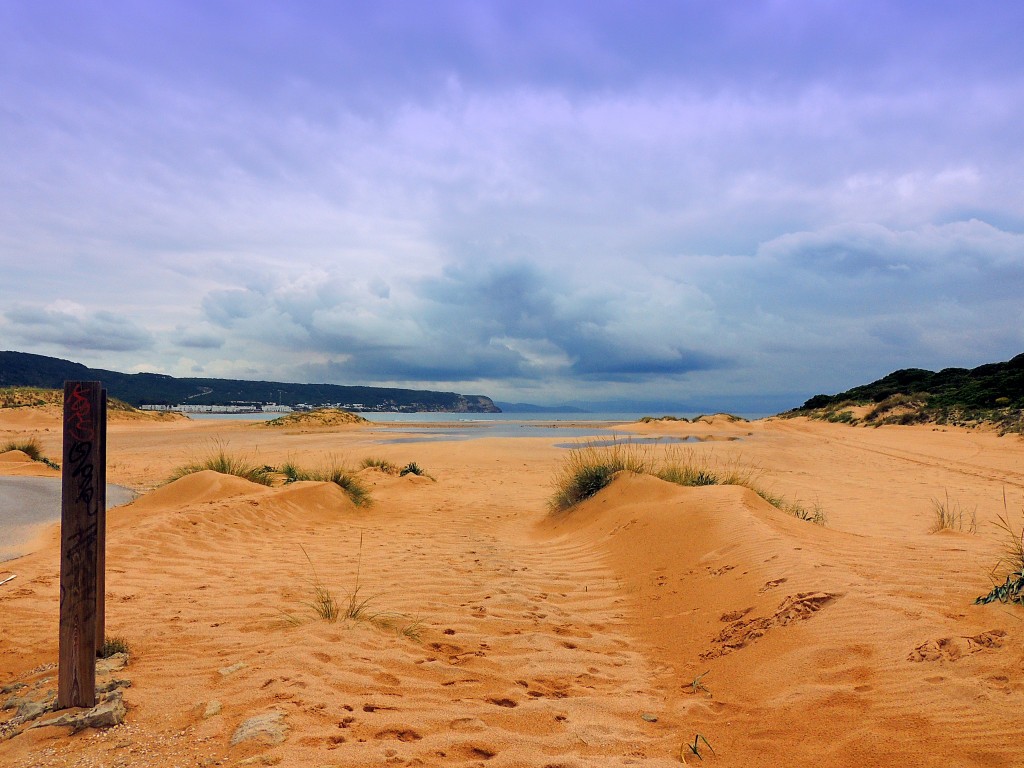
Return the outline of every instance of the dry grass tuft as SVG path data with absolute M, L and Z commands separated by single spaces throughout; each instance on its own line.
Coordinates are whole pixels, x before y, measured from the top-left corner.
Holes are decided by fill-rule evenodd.
M 977 529 L 977 523 L 976 508 L 969 510 L 965 510 L 958 500 L 951 499 L 946 491 L 944 499 L 932 499 L 933 515 L 933 522 L 929 532 L 934 533 L 944 530 L 950 530 L 971 533 L 975 533 Z
M 610 446 L 582 443 L 571 450 L 557 471 L 552 483 L 554 493 L 548 505 L 553 512 L 564 511 L 593 496 L 609 484 L 616 473 L 622 471 L 652 475 L 669 482 L 689 487 L 715 485 L 737 485 L 748 488 L 779 509 L 800 519 L 822 525 L 828 520 L 820 504 L 815 504 L 809 508 L 797 501 L 791 502 L 780 496 L 767 491 L 757 482 L 761 471 L 735 458 L 720 460 L 710 452 L 698 452 L 691 448 L 679 449 L 669 447 L 661 459 L 656 459 L 650 449 L 627 441 L 616 441 Z
M 332 482 L 344 490 L 355 505 L 365 507 L 370 506 L 372 502 L 368 490 L 352 471 L 345 467 L 339 459 L 331 457 L 327 464 L 311 469 L 305 469 L 298 467 L 292 460 L 285 463 L 277 469 L 285 478 L 285 484 L 302 481 Z
M 192 461 L 175 469 L 167 482 L 171 482 L 193 473 L 208 470 L 243 478 L 249 481 L 269 486 L 272 484 L 272 468 L 256 464 L 249 460 L 240 456 L 229 453 L 226 442 L 219 440 L 214 440 L 207 456 Z

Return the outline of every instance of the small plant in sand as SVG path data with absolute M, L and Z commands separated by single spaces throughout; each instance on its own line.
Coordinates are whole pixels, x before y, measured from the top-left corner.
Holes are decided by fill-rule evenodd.
M 552 482 L 554 493 L 549 505 L 553 512 L 566 510 L 593 496 L 609 484 L 615 474 L 621 471 L 629 471 L 640 474 L 651 472 L 651 462 L 648 452 L 635 444 L 616 440 L 610 446 L 582 443 L 571 449 L 563 461 Z
M 336 459 L 332 458 L 326 465 L 311 469 L 304 469 L 299 467 L 291 461 L 285 462 L 277 471 L 285 477 L 285 484 L 302 481 L 332 482 L 345 491 L 354 504 L 358 506 L 368 506 L 372 503 L 367 489 L 352 472 Z
M 611 446 L 584 443 L 572 449 L 558 470 L 552 484 L 554 493 L 549 505 L 552 511 L 563 511 L 593 496 L 609 484 L 616 473 L 625 470 L 640 474 L 650 474 L 668 482 L 689 487 L 716 485 L 738 485 L 750 489 L 777 508 L 799 519 L 822 525 L 826 524 L 826 515 L 819 503 L 809 508 L 797 501 L 791 502 L 762 488 L 757 481 L 758 471 L 734 458 L 720 461 L 708 452 L 697 452 L 690 448 L 683 450 L 668 449 L 660 461 L 655 461 L 648 450 L 627 441 L 614 441 Z
M 354 586 L 345 599 L 339 601 L 321 579 L 315 566 L 304 547 L 300 546 L 313 574 L 312 584 L 313 596 L 306 604 L 313 612 L 316 617 L 328 622 L 345 621 L 363 621 L 380 628 L 395 630 L 400 636 L 419 641 L 422 630 L 422 622 L 405 614 L 372 610 L 375 596 L 365 597 L 361 596 L 362 587 L 361 578 L 361 563 L 363 536 L 361 532 L 357 557 L 355 581 Z M 285 619 L 289 624 L 299 625 L 302 621 L 293 615 L 285 613 Z
M 701 691 L 706 692 L 709 697 L 713 696 L 711 692 L 703 683 L 703 678 L 711 671 L 709 670 L 696 676 L 690 685 L 692 693 L 696 694 Z
M 969 510 L 965 510 L 958 500 L 950 499 L 947 491 L 943 500 L 932 498 L 933 522 L 929 532 L 934 533 L 945 530 L 951 530 L 975 534 L 977 527 L 976 508 Z
M 97 653 L 97 658 L 109 658 L 114 655 L 119 653 L 130 654 L 130 649 L 127 640 L 119 635 L 106 638 Z
M 399 468 L 393 463 L 385 459 L 377 457 L 367 457 L 362 460 L 359 467 L 363 469 L 370 468 L 374 468 L 386 474 L 398 474 Z
M 257 464 L 247 459 L 229 452 L 225 442 L 218 440 L 214 440 L 207 455 L 175 469 L 168 480 L 170 482 L 200 471 L 210 470 L 224 474 L 233 475 L 257 483 L 268 486 L 272 484 L 271 468 Z
M 33 437 L 17 440 L 10 440 L 0 448 L 0 453 L 4 453 L 10 451 L 21 451 L 34 461 L 41 462 L 54 469 L 60 469 L 59 465 L 52 461 L 43 454 L 42 446 L 37 437 Z
M 415 462 L 410 462 L 399 471 L 399 476 L 403 476 L 411 474 L 413 475 L 426 477 L 431 479 L 435 479 L 431 475 L 424 470 Z
M 994 602 L 1013 603 L 1024 605 L 1024 525 L 1016 527 L 1010 517 L 1004 488 L 1003 495 L 1004 512 L 997 518 L 996 526 L 1001 532 L 1002 552 L 990 575 L 994 583 L 1001 577 L 999 574 L 1009 571 L 1003 583 L 997 583 L 989 593 L 976 599 L 974 604 L 986 604 Z
M 716 754 L 713 748 L 704 736 L 698 733 L 694 738 L 693 744 L 684 743 L 680 753 L 680 758 L 681 762 L 686 763 L 685 754 L 688 752 L 696 756 L 699 760 L 704 761 L 700 751 L 700 742 L 703 742 L 712 753 Z

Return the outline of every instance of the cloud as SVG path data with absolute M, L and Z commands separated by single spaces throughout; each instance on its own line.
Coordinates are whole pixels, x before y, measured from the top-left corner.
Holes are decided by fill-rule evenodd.
M 76 305 L 64 303 L 58 309 L 26 305 L 16 306 L 4 313 L 9 325 L 16 337 L 26 344 L 40 343 L 53 344 L 68 350 L 140 351 L 150 348 L 154 341 L 151 333 L 127 317 L 106 311 L 90 311 Z
M 688 325 L 695 319 L 693 292 L 675 287 L 623 295 L 608 288 L 584 287 L 527 263 L 512 263 L 451 266 L 440 275 L 425 277 L 383 297 L 369 285 L 335 276 L 315 285 L 302 280 L 267 291 L 213 291 L 202 300 L 209 320 L 268 344 L 299 343 L 305 350 L 333 361 L 325 370 L 337 377 L 415 381 L 467 381 L 489 379 L 535 380 L 542 377 L 582 375 L 598 380 L 685 373 L 719 367 L 725 362 L 722 356 L 695 348 Z M 693 328 L 693 336 L 703 338 L 707 328 Z

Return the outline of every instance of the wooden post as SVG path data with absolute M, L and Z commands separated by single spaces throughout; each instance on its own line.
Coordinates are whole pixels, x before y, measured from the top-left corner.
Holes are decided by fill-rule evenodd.
M 101 467 L 106 430 L 103 391 L 99 382 L 67 381 L 64 393 L 59 648 L 57 708 L 95 706 L 95 663 L 97 644 L 97 617 L 103 594 L 100 590 L 99 558 L 100 526 L 104 523 L 105 501 L 104 471 Z
M 96 633 L 96 655 L 98 655 L 105 641 L 105 580 L 106 518 L 107 454 L 107 391 L 102 388 L 100 397 L 101 409 L 98 458 L 97 465 L 100 477 L 98 485 L 99 501 L 97 508 L 98 523 L 97 532 L 97 590 Z

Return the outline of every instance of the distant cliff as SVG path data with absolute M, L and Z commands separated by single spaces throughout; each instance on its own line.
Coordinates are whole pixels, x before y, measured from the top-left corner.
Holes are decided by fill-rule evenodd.
M 137 407 L 144 405 L 226 405 L 242 403 L 274 403 L 291 406 L 338 405 L 349 410 L 368 411 L 490 413 L 501 412 L 489 397 L 438 391 L 326 384 L 310 384 L 206 378 L 180 378 L 150 373 L 129 374 L 101 369 L 93 369 L 68 360 L 20 352 L 0 351 L 0 387 L 23 386 L 62 388 L 65 380 L 97 380 L 102 382 L 110 395 Z

